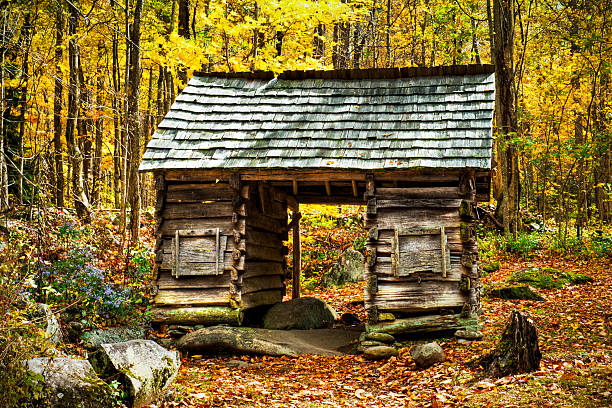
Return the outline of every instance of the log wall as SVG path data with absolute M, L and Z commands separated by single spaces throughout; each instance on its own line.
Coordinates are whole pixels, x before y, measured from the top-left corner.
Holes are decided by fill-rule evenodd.
M 285 293 L 284 279 L 285 275 L 285 259 L 288 249 L 282 244 L 288 237 L 287 226 L 288 222 L 287 211 L 287 204 L 273 187 L 264 182 L 250 182 L 249 187 L 249 198 L 246 202 L 246 267 L 241 289 L 242 301 L 241 305 L 244 309 L 262 305 L 273 304 L 281 301 Z
M 367 283 L 365 301 L 369 323 L 374 326 L 379 323 L 379 316 L 404 319 L 430 315 L 459 315 L 471 318 L 479 309 L 479 280 L 476 262 L 477 258 L 477 249 L 472 222 L 472 204 L 477 196 L 473 175 L 468 173 L 441 185 L 403 188 L 393 187 L 399 183 L 385 183 L 376 181 L 372 176 L 366 193 L 367 209 L 365 225 L 369 232 L 367 246 L 369 254 L 366 265 L 366 275 Z M 424 267 L 429 258 L 432 267 Z
M 156 176 L 157 199 L 156 208 L 156 256 L 155 263 L 157 290 L 154 301 L 157 310 L 187 307 L 204 307 L 217 308 L 244 309 L 279 302 L 284 295 L 285 257 L 287 249 L 282 242 L 287 239 L 287 205 L 283 194 L 265 183 L 241 181 L 238 175 L 231 174 L 222 179 L 214 178 L 196 181 L 167 180 L 162 173 Z M 174 315 L 161 313 L 160 322 L 175 319 Z M 177 267 L 177 252 L 181 265 Z
M 244 231 L 244 220 L 236 219 L 236 212 L 244 214 L 244 205 L 235 205 L 236 192 L 231 187 L 228 179 L 222 180 L 215 179 L 203 180 L 199 183 L 174 181 L 166 181 L 163 174 L 156 174 L 157 197 L 156 210 L 156 250 L 155 267 L 157 279 L 157 293 L 154 298 L 156 308 L 187 306 L 233 306 L 235 302 L 230 290 L 232 278 L 232 268 L 244 268 L 244 257 L 235 262 L 236 255 L 245 249 L 244 241 L 234 239 L 236 231 Z M 207 274 L 202 276 L 172 276 L 176 267 L 176 241 L 178 237 L 180 245 L 181 274 L 190 273 L 198 273 L 203 268 Z M 217 248 L 215 248 L 215 239 L 224 244 L 217 259 Z M 207 237 L 202 237 L 202 233 L 208 233 Z M 211 275 L 216 268 L 219 272 Z M 218 228 L 219 237 L 215 237 Z

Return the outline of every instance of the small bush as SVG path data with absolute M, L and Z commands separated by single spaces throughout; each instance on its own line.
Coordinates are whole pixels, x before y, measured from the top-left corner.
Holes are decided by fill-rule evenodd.
M 515 237 L 511 236 L 505 237 L 507 251 L 516 255 L 520 255 L 524 258 L 529 257 L 533 251 L 543 248 L 542 239 L 542 235 L 537 233 L 520 233 Z

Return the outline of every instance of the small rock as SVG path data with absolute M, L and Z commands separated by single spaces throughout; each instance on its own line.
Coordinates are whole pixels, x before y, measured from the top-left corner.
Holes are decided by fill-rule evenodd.
M 478 331 L 469 330 L 465 329 L 460 329 L 462 330 L 457 330 L 454 334 L 455 337 L 460 339 L 473 340 L 479 340 L 483 338 L 483 336 L 482 332 Z
M 42 380 L 36 377 L 32 380 L 36 383 L 40 381 L 43 390 L 49 390 L 41 396 L 41 406 L 56 408 L 88 408 L 95 407 L 106 408 L 114 407 L 116 403 L 111 388 L 98 377 L 89 362 L 85 360 L 61 357 L 54 357 L 50 358 L 36 358 L 25 361 L 25 365 L 29 371 L 42 377 Z
M 241 360 L 230 360 L 225 364 L 228 368 L 239 369 L 245 369 L 249 367 L 250 365 L 249 363 Z
M 93 350 L 104 344 L 108 344 L 119 343 L 131 340 L 141 339 L 145 337 L 145 332 L 144 328 L 135 326 L 119 326 L 106 329 L 96 329 L 82 334 L 81 337 L 84 343 L 84 347 L 88 349 Z
M 398 351 L 393 347 L 382 345 L 384 346 L 378 346 L 366 348 L 364 351 L 364 358 L 370 360 L 378 360 L 387 359 L 394 356 L 398 356 Z
M 364 340 L 359 344 L 365 348 L 378 346 L 382 346 L 386 345 L 386 344 L 382 342 L 369 340 Z
M 273 306 L 268 310 L 263 319 L 263 326 L 265 329 L 286 330 L 296 329 L 300 330 L 304 330 L 324 328 L 330 328 L 339 317 L 335 310 L 325 302 L 319 299 L 311 297 L 303 297 L 289 301 L 278 303 Z
M 422 368 L 426 368 L 431 366 L 439 362 L 444 362 L 446 357 L 444 352 L 442 348 L 435 342 L 414 346 L 411 351 L 411 355 L 414 360 L 417 367 Z
M 174 381 L 180 366 L 180 357 L 178 351 L 168 351 L 153 341 L 149 340 L 132 340 L 125 342 L 110 344 L 102 344 L 96 352 L 90 354 L 89 359 L 93 367 L 103 378 L 108 379 L 112 378 L 117 379 L 121 382 L 127 394 L 128 405 L 135 408 L 140 407 L 153 402 L 163 395 L 166 388 Z
M 381 332 L 369 332 L 371 333 L 366 333 L 365 338 L 365 339 L 389 344 L 393 344 L 395 340 L 393 336 L 387 333 Z
M 355 325 L 361 323 L 360 319 L 359 318 L 356 314 L 352 313 L 343 313 L 340 319 L 343 324 L 349 326 Z
M 472 340 L 468 340 L 463 338 L 459 338 L 457 341 L 458 344 L 464 344 L 468 345 L 472 343 L 473 342 Z
M 355 282 L 364 280 L 364 258 L 361 253 L 349 247 L 332 266 L 327 274 L 324 275 L 321 284 L 326 287 L 333 286 L 339 286 L 349 282 Z

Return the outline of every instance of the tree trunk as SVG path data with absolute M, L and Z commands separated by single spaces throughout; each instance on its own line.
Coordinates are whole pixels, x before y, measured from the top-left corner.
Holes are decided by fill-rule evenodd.
M 75 138 L 75 133 L 79 111 L 78 103 L 79 99 L 79 88 L 80 88 L 78 75 L 79 53 L 78 39 L 76 35 L 77 29 L 79 12 L 76 7 L 70 4 L 69 23 L 69 69 L 70 67 L 69 78 L 68 107 L 66 126 L 66 140 L 70 157 L 72 164 L 72 187 L 75 207 L 78 217 L 87 223 L 90 222 L 90 213 L 89 202 L 84 190 L 83 171 L 83 158 L 82 153 Z
M 496 118 L 498 149 L 498 177 L 501 176 L 502 189 L 498 193 L 497 200 L 502 212 L 504 229 L 506 234 L 516 232 L 518 212 L 518 198 L 519 178 L 517 153 L 510 140 L 516 135 L 517 127 L 517 119 L 515 109 L 515 99 L 513 55 L 514 45 L 514 1 L 509 4 L 507 0 L 494 0 L 493 7 L 494 14 L 495 40 L 494 56 L 496 69 L 495 75 L 496 83 Z
M 64 181 L 61 134 L 62 132 L 62 108 L 63 74 L 61 69 L 61 65 L 63 53 L 62 45 L 63 41 L 64 19 L 62 6 L 58 3 L 56 14 L 55 74 L 54 87 L 54 97 L 53 120 L 54 137 L 53 141 L 54 145 L 55 167 L 55 185 L 54 194 L 56 207 L 64 207 Z
M 95 131 L 95 139 L 94 154 L 92 160 L 92 200 L 96 207 L 100 207 L 101 177 L 101 167 L 103 136 L 103 115 L 101 109 L 103 103 L 104 81 L 102 66 L 99 64 L 96 81 L 96 96 L 95 100 L 96 108 Z M 98 56 L 100 61 L 104 52 L 104 43 L 100 42 L 98 45 Z
M 10 3 L 6 4 L 2 10 L 2 35 L 0 47 L 0 103 L 0 210 L 5 210 L 9 208 L 8 177 L 5 150 L 4 125 L 5 99 L 5 57 L 7 50 L 6 44 L 7 28 L 7 19 L 8 19 Z
M 140 154 L 141 138 L 141 130 L 139 106 L 140 86 L 141 55 L 140 46 L 140 22 L 142 14 L 143 4 L 143 0 L 136 0 L 134 11 L 133 22 L 130 33 L 130 56 L 129 79 L 127 91 L 128 106 L 127 115 L 129 125 L 128 130 L 128 152 L 129 168 L 128 166 L 129 180 L 130 226 L 132 246 L 136 246 L 139 239 L 140 217 L 141 196 L 138 170 L 141 158 Z
M 23 202 L 23 197 L 24 153 L 24 146 L 26 122 L 27 100 L 29 76 L 29 63 L 30 39 L 32 28 L 30 20 L 31 16 L 29 11 L 24 14 L 24 23 L 21 30 L 19 46 L 24 52 L 21 70 L 21 74 L 23 81 L 19 94 L 19 147 L 19 155 L 17 161 L 17 200 L 21 205 Z
M 120 118 L 118 98 L 119 89 L 118 52 L 118 45 L 117 30 L 113 33 L 112 50 L 112 75 L 113 95 L 112 99 L 113 119 L 113 190 L 114 204 L 115 208 L 120 208 L 121 204 L 121 164 L 120 123 L 119 117 Z
M 540 369 L 541 354 L 538 344 L 538 335 L 536 327 L 532 320 L 514 310 L 511 315 L 510 320 L 503 333 L 500 341 L 495 349 L 491 352 L 475 360 L 472 364 L 478 365 L 484 369 L 487 377 L 494 378 L 504 377 L 504 376 L 535 371 Z

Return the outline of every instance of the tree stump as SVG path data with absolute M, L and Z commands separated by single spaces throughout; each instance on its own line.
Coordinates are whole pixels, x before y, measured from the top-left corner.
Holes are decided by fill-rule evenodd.
M 538 335 L 536 327 L 532 320 L 516 311 L 512 311 L 510 320 L 503 333 L 500 341 L 495 350 L 477 359 L 474 364 L 481 366 L 485 370 L 487 377 L 496 378 L 503 377 L 508 375 L 535 371 L 540 368 L 541 353 L 538 344 Z

